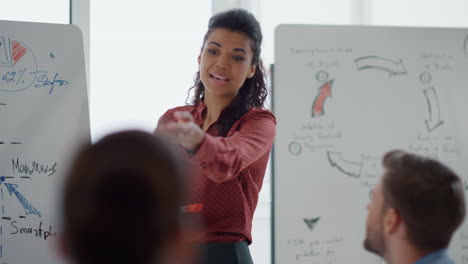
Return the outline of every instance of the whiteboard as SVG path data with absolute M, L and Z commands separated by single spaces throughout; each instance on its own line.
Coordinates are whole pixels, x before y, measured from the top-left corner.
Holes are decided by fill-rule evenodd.
M 81 141 L 90 141 L 90 133 L 82 36 L 79 29 L 71 25 L 48 24 L 0 21 L 0 124 L 0 203 L 0 263 L 16 264 L 35 263 L 55 263 L 60 261 L 54 257 L 56 253 L 52 250 L 56 236 L 60 232 L 58 207 L 60 200 L 60 188 L 71 151 Z
M 382 263 L 381 259 L 365 251 L 362 246 L 365 235 L 366 207 L 370 200 L 370 191 L 382 173 L 381 156 L 391 149 L 401 149 L 439 159 L 455 170 L 467 182 L 468 172 L 468 29 L 292 25 L 281 25 L 276 29 L 273 98 L 273 108 L 278 121 L 273 158 L 273 263 L 311 263 L 315 264 Z M 466 223 L 455 236 L 449 251 L 457 263 L 468 264 L 468 227 Z

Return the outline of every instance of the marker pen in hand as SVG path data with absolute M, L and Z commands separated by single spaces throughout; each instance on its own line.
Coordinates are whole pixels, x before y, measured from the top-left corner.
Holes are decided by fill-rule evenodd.
M 186 206 L 182 206 L 181 209 L 182 212 L 187 213 L 196 213 L 201 212 L 203 208 L 203 204 L 199 203 L 197 204 L 191 204 Z

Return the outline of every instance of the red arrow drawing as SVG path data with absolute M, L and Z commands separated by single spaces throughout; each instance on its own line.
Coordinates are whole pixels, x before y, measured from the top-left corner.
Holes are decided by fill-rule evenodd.
M 330 80 L 322 85 L 320 88 L 318 93 L 314 100 L 312 108 L 312 117 L 319 116 L 324 114 L 324 105 L 327 98 L 327 97 L 331 97 L 331 90 L 334 80 Z

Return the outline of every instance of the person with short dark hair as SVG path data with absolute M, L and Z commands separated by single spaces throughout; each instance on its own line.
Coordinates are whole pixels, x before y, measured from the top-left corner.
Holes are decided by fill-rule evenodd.
M 385 154 L 383 160 L 384 173 L 379 182 L 372 191 L 372 200 L 368 206 L 367 229 L 364 247 L 368 250 L 382 257 L 388 264 L 445 264 L 454 263 L 447 254 L 447 248 L 455 231 L 463 223 L 466 211 L 464 188 L 460 178 L 450 169 L 439 161 L 402 151 L 392 151 Z
M 184 232 L 184 219 L 180 207 L 184 202 L 186 179 L 186 169 L 176 152 L 159 137 L 142 131 L 125 131 L 106 136 L 94 144 L 86 144 L 79 151 L 66 178 L 64 188 L 63 221 L 64 233 L 61 246 L 66 256 L 78 264 L 101 264 L 105 263 L 124 264 L 185 263 L 192 254 L 187 236 Z
M 190 202 L 194 204 L 200 204 L 204 207 L 200 212 L 203 231 L 199 240 L 203 257 L 202 263 L 236 263 L 247 264 L 253 262 L 248 247 L 252 242 L 252 222 L 275 134 L 276 120 L 272 112 L 265 109 L 264 104 L 268 92 L 266 85 L 265 74 L 260 57 L 262 38 L 260 24 L 252 14 L 242 9 L 233 9 L 215 14 L 209 21 L 198 60 L 199 70 L 196 75 L 192 104 L 174 108 L 167 111 L 159 120 L 156 131 L 164 132 L 185 149 L 193 168 L 194 180 L 193 194 Z

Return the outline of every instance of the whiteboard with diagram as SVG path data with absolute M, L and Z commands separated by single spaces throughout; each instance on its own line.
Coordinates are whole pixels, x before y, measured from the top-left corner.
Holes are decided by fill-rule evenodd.
M 77 144 L 90 141 L 89 117 L 83 47 L 81 31 L 73 25 L 67 25 L 0 21 L 0 124 L 0 230 L 0 263 L 14 264 L 35 263 L 55 263 L 59 261 L 54 250 L 57 236 L 61 232 L 59 207 L 61 199 L 61 184 L 71 155 Z
M 364 250 L 362 245 L 365 235 L 366 207 L 370 198 L 370 191 L 382 173 L 381 158 L 385 152 L 394 149 L 401 149 L 438 159 L 451 167 L 468 183 L 468 29 L 347 26 L 281 25 L 276 29 L 273 92 L 273 108 L 278 123 L 273 158 L 273 258 L 275 264 L 288 263 L 338 264 L 351 263 L 377 264 L 383 261 Z M 465 224 L 455 236 L 449 251 L 457 263 L 468 264 L 468 224 Z

